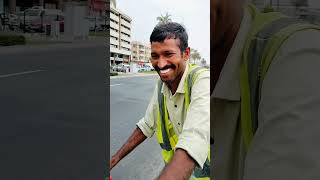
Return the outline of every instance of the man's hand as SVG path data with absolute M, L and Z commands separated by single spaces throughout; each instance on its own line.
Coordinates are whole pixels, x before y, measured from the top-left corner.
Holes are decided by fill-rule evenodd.
M 185 150 L 181 149 L 176 149 L 176 150 L 172 159 L 170 163 L 164 168 L 159 177 L 158 180 L 188 180 L 190 177 L 196 165 L 196 163 L 189 155 Z
M 112 170 L 112 169 L 120 160 L 120 158 L 116 155 L 112 156 L 112 159 L 110 161 L 110 170 Z

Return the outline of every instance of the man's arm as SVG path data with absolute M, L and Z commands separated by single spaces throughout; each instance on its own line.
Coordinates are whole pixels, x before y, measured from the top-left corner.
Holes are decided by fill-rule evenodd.
M 113 155 L 111 160 L 110 161 L 110 170 L 122 159 L 134 149 L 147 138 L 139 128 L 137 127 L 133 132 L 131 136 L 130 136 L 125 144 Z
M 164 168 L 160 175 L 158 179 L 161 180 L 188 180 L 192 173 L 196 165 L 196 163 L 188 154 L 185 150 L 181 149 L 176 149 L 176 150 L 171 162 Z

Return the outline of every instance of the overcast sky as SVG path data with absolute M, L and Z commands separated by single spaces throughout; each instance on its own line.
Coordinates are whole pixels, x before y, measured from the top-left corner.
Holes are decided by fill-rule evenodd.
M 189 45 L 190 47 L 198 50 L 203 58 L 209 63 L 210 59 L 210 0 L 117 0 L 117 8 L 122 11 L 133 19 L 132 24 L 132 41 L 138 41 L 146 43 L 149 43 L 149 38 L 152 31 L 157 22 L 156 18 L 161 15 L 165 15 L 167 12 L 171 15 L 171 19 L 176 22 L 181 23 L 186 27 L 189 37 Z

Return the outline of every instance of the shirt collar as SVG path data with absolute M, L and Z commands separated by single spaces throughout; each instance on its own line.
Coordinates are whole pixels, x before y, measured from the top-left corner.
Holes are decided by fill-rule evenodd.
M 181 94 L 185 93 L 184 84 L 185 86 L 185 81 L 189 67 L 189 63 L 187 61 L 186 66 L 186 68 L 185 69 L 182 77 L 180 81 L 177 89 L 175 94 L 179 93 L 183 93 Z M 163 83 L 164 85 L 162 86 L 161 93 L 168 95 L 170 94 L 171 96 L 171 92 L 170 90 L 166 84 L 167 83 Z
M 244 45 L 252 23 L 252 18 L 247 8 L 246 9 L 243 18 L 241 22 L 240 28 L 232 47 L 228 55 L 225 63 L 222 70 L 215 88 L 212 94 L 213 98 L 225 99 L 235 101 L 240 101 L 240 66 L 243 47 Z

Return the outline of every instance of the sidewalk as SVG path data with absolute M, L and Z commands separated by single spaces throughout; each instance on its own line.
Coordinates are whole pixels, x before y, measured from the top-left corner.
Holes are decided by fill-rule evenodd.
M 152 74 L 142 73 L 120 73 L 116 76 L 110 76 L 110 79 L 126 78 L 133 77 L 137 77 L 152 76 L 158 76 L 158 74 L 156 73 Z
M 27 33 L 23 35 L 26 37 L 27 41 L 27 45 L 32 44 L 40 44 L 65 43 L 70 43 L 89 42 L 102 42 L 106 43 L 106 37 L 101 36 L 97 36 L 79 37 L 75 37 L 73 38 L 65 36 L 67 35 L 61 34 L 61 35 L 57 37 L 51 36 L 47 36 L 43 34 L 35 33 Z
M 80 48 L 87 47 L 104 46 L 107 48 L 106 42 L 106 38 L 102 37 L 93 37 L 89 36 L 88 39 L 77 39 L 69 40 L 66 38 L 61 37 L 60 39 L 50 37 L 46 37 L 34 34 L 33 35 L 29 34 L 25 35 L 27 39 L 27 44 L 25 45 L 4 46 L 0 46 L 0 54 L 8 54 L 24 52 L 29 52 L 50 51 L 54 51 L 60 49 Z

